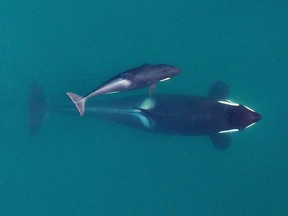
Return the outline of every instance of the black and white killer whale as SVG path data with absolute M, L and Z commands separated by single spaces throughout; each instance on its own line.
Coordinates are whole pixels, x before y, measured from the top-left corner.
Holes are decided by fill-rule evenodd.
M 226 149 L 231 143 L 231 139 L 230 132 L 240 131 L 249 127 L 261 120 L 261 115 L 248 107 L 228 100 L 229 90 L 227 86 L 221 82 L 217 82 L 211 86 L 208 97 L 177 94 L 157 94 L 152 97 L 144 96 L 138 96 L 114 99 L 104 100 L 96 105 L 90 104 L 86 106 L 86 117 L 98 117 L 125 125 L 131 127 L 141 129 L 148 131 L 172 135 L 185 135 L 190 136 L 207 135 L 217 149 Z M 74 106 L 59 106 L 49 107 L 45 106 L 44 94 L 39 88 L 35 90 L 39 93 L 32 93 L 35 89 L 31 91 L 30 104 L 30 114 L 32 121 L 30 119 L 30 134 L 35 135 L 41 123 L 41 118 L 44 114 L 43 109 L 53 112 L 60 112 L 78 114 Z
M 167 80 L 174 76 L 175 76 L 181 72 L 179 68 L 166 64 L 162 64 L 154 65 L 144 64 L 144 65 L 124 72 L 112 78 L 85 96 L 83 97 L 78 95 L 71 92 L 67 92 L 67 94 L 71 99 L 77 108 L 81 116 L 84 114 L 86 101 L 90 98 L 97 95 L 113 93 L 117 92 L 137 89 L 146 87 L 150 87 L 150 93 L 156 88 L 156 83 Z

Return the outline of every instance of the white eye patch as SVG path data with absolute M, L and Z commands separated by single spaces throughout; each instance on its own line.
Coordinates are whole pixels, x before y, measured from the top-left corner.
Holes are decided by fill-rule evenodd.
M 246 127 L 246 129 L 254 125 L 255 124 L 257 123 L 255 122 L 251 124 Z
M 221 101 L 217 101 L 220 103 L 232 106 L 239 106 L 239 104 L 238 103 L 234 103 L 234 102 L 227 100 L 223 101 L 219 100 Z
M 231 129 L 227 130 L 224 130 L 217 133 L 227 133 L 236 132 L 240 130 L 238 129 Z
M 166 77 L 168 78 L 165 78 L 159 81 L 162 82 L 170 79 L 170 77 Z
M 254 110 L 246 106 L 244 106 L 244 107 L 253 112 L 256 112 Z

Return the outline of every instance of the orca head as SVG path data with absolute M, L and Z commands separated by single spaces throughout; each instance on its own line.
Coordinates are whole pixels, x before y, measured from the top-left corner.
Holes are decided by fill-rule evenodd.
M 160 81 L 164 81 L 174 76 L 178 75 L 181 71 L 181 69 L 171 65 L 165 64 L 159 64 L 161 65 L 156 65 L 156 68 L 158 72 Z
M 249 127 L 253 125 L 257 122 L 261 120 L 261 115 L 250 108 L 240 104 L 233 103 L 233 105 L 230 105 L 228 109 L 226 111 L 226 122 L 230 131 L 235 131 L 242 130 Z

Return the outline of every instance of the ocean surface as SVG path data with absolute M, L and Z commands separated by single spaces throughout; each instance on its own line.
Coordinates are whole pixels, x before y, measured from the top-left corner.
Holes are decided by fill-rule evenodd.
M 129 216 L 208 216 L 251 216 L 288 216 L 288 157 L 287 122 L 288 90 L 288 0 L 217 0 L 147 0 L 115 1 L 70 0 L 48 1 L 1 0 L 0 5 L 0 78 L 1 91 L 0 138 L 0 216 L 49 215 L 74 216 L 78 215 Z M 254 126 L 246 130 L 232 134 L 233 143 L 226 151 L 220 151 L 214 148 L 208 137 L 176 136 L 151 133 L 100 119 L 52 112 L 48 113 L 37 135 L 31 138 L 28 131 L 29 93 L 32 80 L 39 82 L 49 103 L 53 105 L 73 105 L 65 93 L 69 91 L 84 94 L 118 73 L 144 64 L 168 63 L 182 68 L 182 73 L 169 81 L 159 84 L 156 93 L 172 93 L 198 95 L 207 95 L 209 87 L 214 81 L 223 80 L 230 88 L 230 99 L 250 107 L 262 114 L 263 119 Z M 147 94 L 147 88 L 115 95 L 100 96 L 99 100 L 122 96 Z

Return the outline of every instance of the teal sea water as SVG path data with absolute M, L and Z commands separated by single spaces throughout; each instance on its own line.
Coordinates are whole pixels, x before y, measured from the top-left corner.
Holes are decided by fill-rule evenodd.
M 218 1 L 206 0 L 165 0 L 104 1 L 78 0 L 43 1 L 1 0 L 0 5 L 0 83 L 1 87 L 0 164 L 0 216 L 62 215 L 147 216 L 237 215 L 248 215 L 259 216 L 288 214 L 288 150 L 287 135 L 288 25 L 288 2 L 283 0 Z M 114 75 L 145 63 L 168 63 L 182 68 L 182 74 L 158 86 L 157 93 L 182 93 L 196 95 L 206 95 L 210 84 L 216 80 L 222 80 L 230 86 L 232 100 L 249 106 L 262 114 L 263 120 L 245 131 L 233 134 L 233 144 L 225 151 L 219 151 L 214 148 L 207 137 L 183 137 L 150 133 L 102 120 L 56 113 L 49 114 L 36 137 L 30 137 L 28 133 L 28 96 L 32 80 L 37 80 L 42 86 L 49 102 L 53 104 L 72 104 L 64 92 L 71 91 L 84 94 Z M 148 93 L 146 89 L 124 94 L 123 95 Z M 109 94 L 101 98 L 115 97 Z

